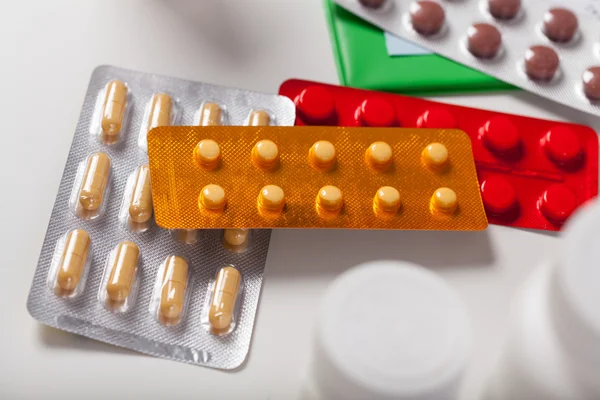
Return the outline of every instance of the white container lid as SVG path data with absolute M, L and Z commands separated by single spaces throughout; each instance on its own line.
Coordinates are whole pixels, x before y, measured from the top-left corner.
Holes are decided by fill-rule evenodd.
M 378 261 L 360 265 L 344 273 L 333 282 L 322 300 L 317 319 L 315 345 L 311 375 L 320 396 L 327 399 L 394 399 L 429 400 L 453 398 L 462 372 L 469 358 L 472 338 L 470 323 L 465 306 L 450 286 L 433 272 L 411 263 L 392 261 Z
M 565 348 L 580 366 L 578 374 L 589 375 L 589 379 L 585 379 L 600 391 L 600 382 L 597 377 L 600 369 L 600 202 L 592 202 L 580 209 L 568 222 L 564 231 L 563 240 L 559 264 L 556 270 L 555 278 L 552 289 L 552 314 L 557 331 Z

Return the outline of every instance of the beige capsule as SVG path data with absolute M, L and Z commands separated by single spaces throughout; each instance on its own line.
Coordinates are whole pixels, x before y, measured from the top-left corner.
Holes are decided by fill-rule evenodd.
M 62 255 L 59 262 L 56 280 L 56 288 L 59 295 L 70 295 L 75 291 L 81 279 L 85 265 L 91 241 L 88 233 L 84 230 L 80 229 L 76 229 L 68 233 Z
M 159 305 L 159 319 L 164 323 L 168 325 L 176 324 L 181 318 L 183 311 L 185 299 L 185 293 L 187 286 L 188 268 L 188 264 L 186 260 L 179 256 L 169 256 L 165 262 L 164 271 L 162 279 L 161 291 Z
M 122 81 L 114 80 L 107 84 L 106 88 L 102 114 L 101 127 L 105 141 L 110 142 L 115 142 L 122 128 L 126 110 L 128 90 L 126 85 Z
M 115 251 L 110 274 L 106 288 L 107 296 L 111 301 L 118 303 L 124 302 L 130 294 L 138 264 L 140 249 L 135 243 L 128 241 L 120 242 Z
M 212 331 L 217 334 L 226 333 L 233 322 L 233 317 L 235 305 L 238 295 L 241 282 L 241 273 L 235 268 L 231 266 L 227 266 L 220 270 L 215 281 L 213 293 L 208 314 L 209 323 Z
M 253 110 L 250 114 L 248 120 L 248 125 L 251 126 L 266 126 L 270 125 L 271 120 L 270 116 L 266 111 L 262 110 Z
M 153 206 L 151 188 L 150 172 L 149 165 L 147 164 L 141 166 L 138 170 L 136 175 L 135 182 L 132 192 L 129 208 L 129 216 L 132 221 L 138 223 L 144 223 L 149 221 L 152 216 L 153 210 Z
M 157 93 L 153 95 L 151 100 L 149 116 L 148 117 L 148 131 L 154 128 L 161 126 L 166 126 L 170 125 L 171 121 L 172 107 L 172 99 L 168 94 L 164 93 Z
M 198 240 L 200 235 L 198 230 L 178 229 L 170 231 L 174 239 L 182 243 L 189 244 L 195 244 Z
M 248 246 L 249 236 L 249 229 L 242 229 L 232 228 L 230 229 L 225 229 L 223 235 L 223 243 L 226 248 L 231 251 L 237 252 L 241 252 L 245 250 Z
M 223 111 L 221 107 L 217 103 L 211 102 L 206 102 L 201 105 L 199 112 L 199 117 L 198 126 L 217 126 L 222 124 L 223 120 Z
M 110 168 L 111 164 L 110 159 L 105 153 L 100 152 L 92 155 L 88 158 L 83 176 L 83 180 L 79 195 L 79 202 L 82 208 L 87 211 L 96 211 L 101 207 L 110 172 Z

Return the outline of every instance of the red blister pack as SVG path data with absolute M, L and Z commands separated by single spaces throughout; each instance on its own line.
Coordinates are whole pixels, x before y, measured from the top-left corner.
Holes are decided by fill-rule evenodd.
M 594 130 L 582 125 L 527 117 L 442 103 L 394 94 L 356 89 L 301 80 L 288 80 L 280 86 L 279 93 L 295 101 L 297 112 L 296 125 L 324 125 L 385 127 L 396 126 L 409 127 L 462 129 L 470 136 L 483 200 L 489 222 L 494 224 L 517 227 L 548 230 L 558 230 L 576 208 L 598 194 L 598 137 Z

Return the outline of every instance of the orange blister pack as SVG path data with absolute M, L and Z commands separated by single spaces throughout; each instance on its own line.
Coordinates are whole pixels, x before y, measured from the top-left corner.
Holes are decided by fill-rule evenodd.
M 148 135 L 148 148 L 156 224 L 168 229 L 247 228 L 326 228 L 452 230 L 483 230 L 488 224 L 481 199 L 469 137 L 461 130 L 394 128 L 301 127 L 268 126 L 264 127 L 232 126 L 197 127 L 169 127 L 154 128 Z

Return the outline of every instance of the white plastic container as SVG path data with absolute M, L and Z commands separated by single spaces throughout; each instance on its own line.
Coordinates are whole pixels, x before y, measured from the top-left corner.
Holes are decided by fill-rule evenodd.
M 465 306 L 450 286 L 433 272 L 413 264 L 393 261 L 380 261 L 363 264 L 347 271 L 335 280 L 326 292 L 317 315 L 312 360 L 302 398 L 314 400 L 335 399 L 353 400 L 386 399 L 437 400 L 455 398 L 462 373 L 469 359 L 472 339 L 471 327 Z
M 491 380 L 488 397 L 495 400 L 528 400 L 533 399 L 556 400 L 600 400 L 600 203 L 592 203 L 582 209 L 569 221 L 563 234 L 559 258 L 538 267 L 515 298 L 508 335 L 497 369 Z

